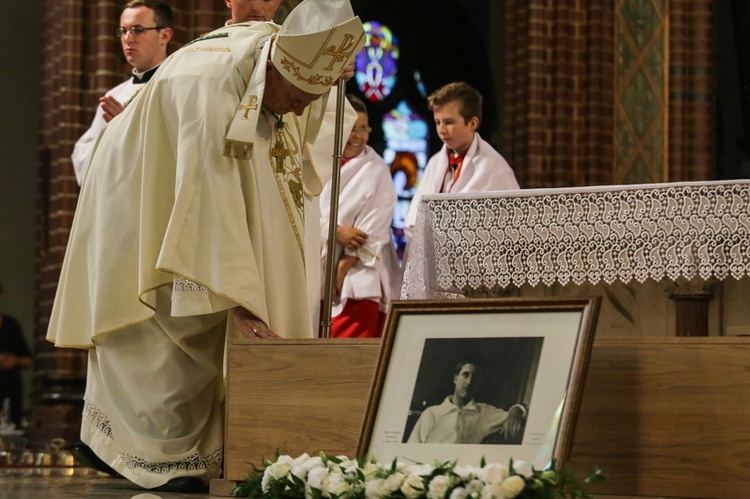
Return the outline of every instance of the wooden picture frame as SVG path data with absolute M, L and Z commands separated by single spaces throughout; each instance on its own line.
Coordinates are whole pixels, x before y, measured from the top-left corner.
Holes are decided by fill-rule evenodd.
M 569 453 L 600 304 L 600 297 L 587 299 L 478 299 L 393 301 L 386 323 L 380 352 L 357 451 L 360 456 L 371 455 L 382 463 L 396 458 L 427 463 L 458 460 L 462 465 L 477 465 L 483 460 L 505 464 L 511 459 L 524 461 L 542 470 L 554 459 L 559 467 L 565 462 Z M 520 414 L 523 422 L 520 431 L 513 436 L 502 432 Z M 450 401 L 454 398 L 472 401 L 459 411 Z M 475 372 L 470 393 L 465 392 L 467 371 Z

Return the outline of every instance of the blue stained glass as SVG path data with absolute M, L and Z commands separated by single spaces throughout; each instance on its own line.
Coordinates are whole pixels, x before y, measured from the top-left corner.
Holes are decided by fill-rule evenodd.
M 396 77 L 398 68 L 399 48 L 397 39 L 389 28 L 376 21 L 370 21 L 363 24 L 366 35 L 366 44 L 357 55 L 355 61 L 355 79 L 360 90 L 368 100 L 375 102 L 383 101 L 392 91 L 396 83 Z
M 382 126 L 386 142 L 386 147 L 383 156 L 387 164 L 391 165 L 391 171 L 398 196 L 398 201 L 395 211 L 392 225 L 394 241 L 400 259 L 403 255 L 403 251 L 406 243 L 403 229 L 405 217 L 416 189 L 416 180 L 420 177 L 428 159 L 428 125 L 425 119 L 413 110 L 412 106 L 406 101 L 400 101 L 397 106 L 383 117 Z

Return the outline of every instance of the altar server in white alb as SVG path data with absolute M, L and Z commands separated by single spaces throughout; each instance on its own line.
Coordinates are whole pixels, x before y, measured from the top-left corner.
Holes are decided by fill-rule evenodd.
M 415 224 L 417 210 L 421 197 L 426 194 L 445 193 L 457 193 L 520 189 L 513 171 L 505 159 L 488 143 L 481 138 L 477 130 L 480 125 L 482 116 L 482 96 L 477 90 L 464 82 L 455 82 L 443 86 L 428 97 L 428 106 L 433 112 L 438 135 L 443 143 L 441 150 L 431 157 L 420 180 L 415 194 L 404 222 L 405 232 L 409 239 Z
M 316 140 L 329 91 L 341 75 L 350 76 L 352 59 L 364 43 L 364 29 L 347 0 L 304 0 L 290 14 L 282 27 L 269 22 L 235 23 L 198 38 L 173 54 L 116 119 L 111 121 L 98 141 L 79 199 L 46 337 L 58 346 L 89 349 L 81 439 L 102 461 L 129 480 L 145 488 L 171 492 L 201 491 L 211 478 L 220 477 L 223 451 L 224 351 L 225 335 L 243 335 L 249 338 L 310 338 L 312 333 L 308 312 L 304 244 L 304 191 L 321 179 L 301 159 L 307 144 Z
M 126 4 L 121 14 L 117 35 L 121 43 L 124 56 L 132 68 L 133 77 L 108 90 L 99 100 L 99 105 L 89 128 L 76 142 L 71 158 L 77 183 L 81 185 L 87 169 L 96 140 L 109 121 L 121 113 L 128 100 L 146 83 L 152 78 L 161 63 L 166 59 L 168 44 L 172 37 L 173 15 L 171 7 L 163 0 L 133 0 Z
M 345 145 L 340 175 L 337 234 L 335 280 L 335 298 L 332 308 L 331 337 L 380 337 L 391 296 L 390 288 L 392 279 L 398 271 L 398 263 L 391 237 L 390 229 L 397 197 L 390 170 L 382 158 L 367 144 L 370 130 L 366 105 L 354 95 L 347 95 L 348 99 L 358 116 Z M 322 267 L 324 270 L 327 259 L 331 185 L 329 180 L 320 195 L 321 211 Z

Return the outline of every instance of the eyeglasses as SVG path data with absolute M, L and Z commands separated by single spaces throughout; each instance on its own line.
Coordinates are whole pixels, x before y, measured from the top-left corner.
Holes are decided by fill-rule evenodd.
M 129 31 L 133 36 L 137 37 L 147 31 L 154 30 L 160 30 L 165 28 L 164 26 L 148 27 L 148 28 L 138 25 L 130 27 L 121 27 L 116 29 L 115 33 L 117 38 L 125 37 Z
M 368 126 L 362 126 L 360 127 L 356 127 L 352 129 L 352 133 L 370 133 L 372 130 L 372 128 Z

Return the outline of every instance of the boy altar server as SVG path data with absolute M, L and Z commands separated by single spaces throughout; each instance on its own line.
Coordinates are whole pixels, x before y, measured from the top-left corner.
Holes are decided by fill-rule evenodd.
M 438 135 L 443 143 L 441 150 L 431 157 L 425 169 L 404 221 L 405 233 L 410 239 L 416 219 L 417 210 L 421 197 L 426 194 L 443 193 L 456 193 L 520 189 L 513 171 L 505 159 L 477 133 L 482 118 L 482 95 L 465 82 L 455 82 L 443 86 L 428 97 L 428 106 L 433 112 Z

